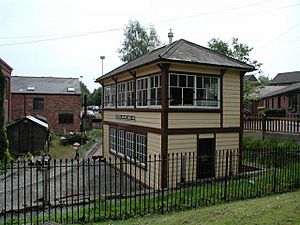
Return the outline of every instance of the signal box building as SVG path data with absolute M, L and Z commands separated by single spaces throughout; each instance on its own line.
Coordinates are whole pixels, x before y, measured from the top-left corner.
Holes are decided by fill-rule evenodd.
M 162 178 L 159 187 L 167 187 L 173 179 L 168 179 L 168 168 L 167 159 L 169 154 L 176 153 L 194 152 L 197 156 L 196 169 L 193 174 L 199 179 L 213 177 L 222 176 L 221 171 L 215 167 L 219 158 L 215 157 L 221 149 L 240 149 L 242 136 L 242 88 L 244 73 L 254 71 L 254 67 L 188 41 L 181 39 L 137 58 L 96 79 L 103 87 L 103 153 L 106 158 L 113 156 L 128 160 L 143 171 L 141 177 L 142 181 L 151 174 L 151 179 L 158 176 Z M 152 169 L 147 168 L 147 160 L 149 156 L 159 154 L 162 161 L 158 174 L 153 174 Z M 238 163 L 238 159 L 235 160 L 235 168 Z M 188 172 L 187 168 L 181 170 Z M 201 159 L 207 162 L 202 163 Z

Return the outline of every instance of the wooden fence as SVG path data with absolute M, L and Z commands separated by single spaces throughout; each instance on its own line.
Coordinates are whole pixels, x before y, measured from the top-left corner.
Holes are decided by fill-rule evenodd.
M 256 131 L 260 131 L 264 132 L 268 131 L 269 132 L 276 132 L 292 134 L 299 134 L 300 130 L 300 119 L 298 118 L 294 118 L 274 117 L 250 117 L 250 116 L 244 118 L 244 130 Z

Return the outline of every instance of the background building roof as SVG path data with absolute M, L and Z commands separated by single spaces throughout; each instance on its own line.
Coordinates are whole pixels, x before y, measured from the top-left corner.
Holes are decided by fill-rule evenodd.
M 290 84 L 300 82 L 300 71 L 293 71 L 295 72 L 290 72 L 278 73 L 275 77 L 270 83 L 272 85 L 278 85 L 282 84 L 282 85 L 286 84 Z
M 287 93 L 294 92 L 300 90 L 300 81 L 299 83 L 295 83 L 291 85 L 285 86 L 283 88 L 279 88 L 279 89 L 272 92 L 270 92 L 266 94 L 263 96 L 261 97 L 263 98 L 279 95 L 281 95 Z M 276 87 L 281 87 L 279 86 L 273 86 Z
M 12 81 L 11 88 L 11 93 L 16 94 L 26 93 L 27 94 L 59 94 L 76 95 L 80 95 L 81 93 L 80 85 L 79 80 L 78 78 L 68 78 L 46 77 L 36 77 L 16 76 L 12 76 L 11 83 Z
M 183 39 L 181 39 L 170 44 L 157 49 L 143 55 L 129 62 L 124 64 L 99 78 L 95 81 L 100 81 L 115 75 L 117 75 L 126 71 L 133 70 L 139 67 L 160 61 L 181 62 L 189 64 L 209 65 L 214 66 L 224 67 L 235 68 L 247 71 L 252 71 L 256 69 L 252 66 L 240 61 L 224 55 L 210 49 L 201 46 Z

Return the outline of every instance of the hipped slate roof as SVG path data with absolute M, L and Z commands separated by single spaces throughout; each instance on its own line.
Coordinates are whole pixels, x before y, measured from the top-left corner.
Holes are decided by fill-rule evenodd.
M 11 87 L 11 93 L 16 94 L 56 94 L 79 95 L 81 94 L 80 84 L 78 78 L 69 78 L 47 77 L 37 77 L 17 76 L 12 76 L 11 79 L 12 82 Z
M 213 66 L 240 69 L 244 71 L 252 71 L 256 69 L 252 66 L 219 53 L 191 42 L 189 42 L 183 39 L 181 39 L 170 44 L 145 54 L 127 63 L 126 63 L 97 79 L 96 82 L 99 82 L 107 78 L 123 73 L 123 72 L 133 70 L 143 66 L 162 61 L 167 62 L 179 62 L 183 63 Z
M 277 85 L 282 84 L 282 85 L 295 83 L 300 82 L 300 71 L 296 71 L 292 72 L 278 73 L 275 77 L 270 83 L 272 85 Z

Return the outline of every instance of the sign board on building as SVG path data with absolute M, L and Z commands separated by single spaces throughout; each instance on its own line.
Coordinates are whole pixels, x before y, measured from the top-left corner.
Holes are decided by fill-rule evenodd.
M 125 120 L 135 120 L 136 119 L 135 116 L 129 115 L 120 114 L 116 114 L 115 117 L 116 119 Z

